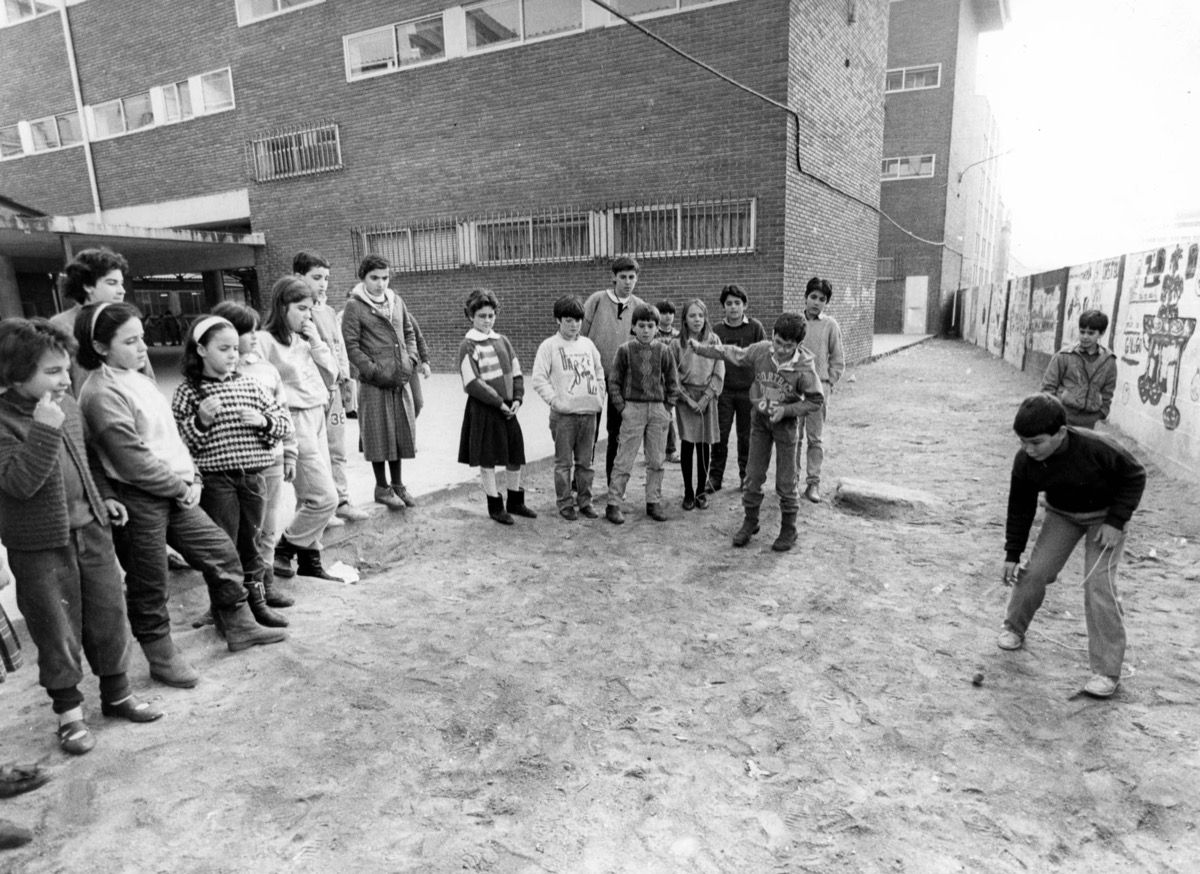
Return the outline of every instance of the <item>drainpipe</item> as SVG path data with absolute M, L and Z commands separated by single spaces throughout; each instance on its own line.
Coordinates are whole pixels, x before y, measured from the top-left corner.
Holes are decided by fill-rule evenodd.
M 60 16 L 69 66 L 82 139 L 95 217 L 98 222 L 101 218 L 101 204 L 90 136 L 89 124 L 85 114 L 77 63 L 71 28 L 67 11 L 67 0 L 60 0 L 59 4 Z

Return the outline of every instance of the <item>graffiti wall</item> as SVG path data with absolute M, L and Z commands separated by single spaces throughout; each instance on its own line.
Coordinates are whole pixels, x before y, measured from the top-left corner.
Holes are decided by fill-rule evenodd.
M 1200 472 L 1200 348 L 1194 336 L 1200 316 L 1200 278 L 1196 277 L 1200 241 L 1183 241 L 1160 249 L 1127 255 L 1116 310 L 1117 329 L 1113 341 L 1119 360 L 1117 394 L 1109 420 L 1143 444 L 1174 458 Z
M 1098 309 L 1110 316 L 1110 335 L 1101 341 L 1115 350 L 1116 325 L 1112 319 L 1115 309 L 1122 259 L 1118 257 L 1091 262 L 1069 268 L 1064 314 L 1061 347 L 1073 347 L 1078 341 L 1078 316 L 1085 310 Z
M 1007 302 L 1007 294 L 1010 283 L 1002 282 L 990 286 L 985 343 L 985 348 L 994 355 L 1002 357 L 1004 348 L 1004 331 Z
M 978 324 L 977 312 L 980 305 L 981 288 L 973 287 L 964 291 L 961 314 L 962 322 L 962 338 L 968 342 L 977 344 Z
M 1003 358 L 1019 369 L 1024 369 L 1026 352 L 1028 348 L 1029 332 L 1029 313 L 1031 282 L 1032 277 L 1023 277 L 1009 283 L 1009 295 L 1003 345 Z
M 1054 353 L 1058 351 L 1061 332 L 1063 303 L 1068 271 L 1063 269 L 1034 276 L 1031 281 L 1029 324 L 1029 339 L 1027 352 L 1026 369 L 1044 370 Z

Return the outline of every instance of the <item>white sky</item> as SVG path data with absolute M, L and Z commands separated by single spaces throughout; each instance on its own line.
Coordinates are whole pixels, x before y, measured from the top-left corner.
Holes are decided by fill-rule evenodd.
M 1010 0 L 1012 19 L 1003 31 L 982 35 L 978 90 L 990 99 L 1004 147 L 1014 150 L 1002 159 L 1002 194 L 1013 218 L 1013 255 L 1033 270 L 1050 269 L 1139 249 L 1144 237 L 1168 225 L 1184 210 L 1200 216 L 1200 2 L 1196 0 Z

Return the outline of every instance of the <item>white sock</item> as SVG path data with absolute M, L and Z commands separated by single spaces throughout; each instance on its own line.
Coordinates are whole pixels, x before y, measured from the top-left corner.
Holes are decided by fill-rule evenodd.
M 61 726 L 73 722 L 83 720 L 83 713 L 81 707 L 76 707 L 66 712 L 59 714 L 59 725 Z

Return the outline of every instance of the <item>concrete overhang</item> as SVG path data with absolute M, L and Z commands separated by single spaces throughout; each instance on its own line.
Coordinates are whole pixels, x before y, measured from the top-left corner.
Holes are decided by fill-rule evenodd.
M 233 233 L 199 230 L 118 226 L 59 216 L 38 217 L 0 215 L 0 255 L 12 259 L 15 269 L 22 272 L 58 272 L 68 260 L 68 254 L 90 247 L 105 246 L 118 252 L 126 258 L 134 275 L 198 272 L 255 266 L 255 251 L 267 245 L 262 233 Z
M 1009 0 L 971 0 L 980 32 L 1000 30 L 1008 23 L 1011 17 L 1009 5 Z

